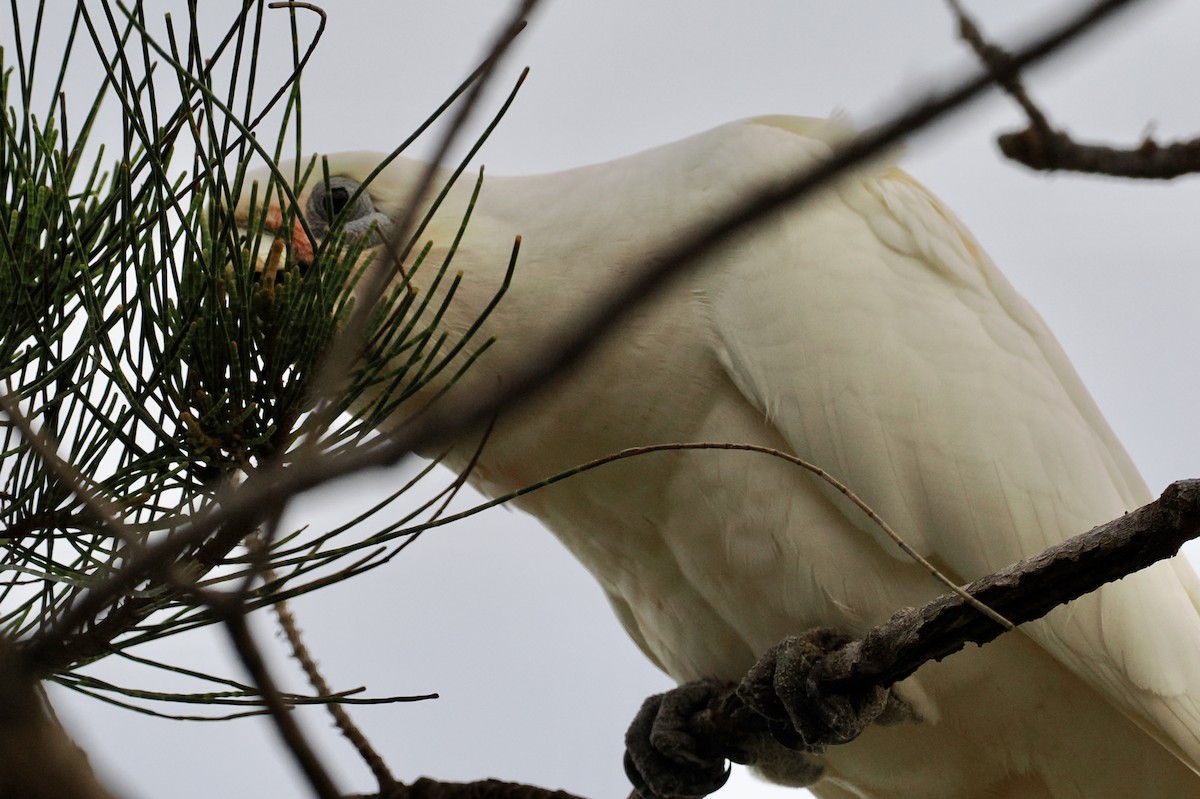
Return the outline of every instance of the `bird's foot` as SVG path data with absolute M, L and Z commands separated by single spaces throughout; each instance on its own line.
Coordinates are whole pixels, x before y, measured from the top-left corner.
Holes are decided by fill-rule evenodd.
M 625 771 L 635 787 L 634 796 L 646 799 L 706 796 L 723 786 L 730 774 L 727 760 L 758 767 L 771 780 L 794 786 L 812 785 L 821 778 L 824 766 L 821 754 L 829 746 L 851 741 L 872 724 L 887 724 L 916 719 L 911 709 L 888 689 L 874 687 L 839 693 L 828 689 L 852 671 L 853 649 L 859 645 L 849 636 L 826 628 L 790 637 L 766 652 L 738 685 L 714 680 L 696 681 L 646 699 L 626 733 Z
M 838 676 L 839 666 L 844 660 L 833 654 L 854 642 L 850 636 L 828 628 L 817 628 L 799 636 L 790 636 L 766 652 L 737 687 L 737 694 L 744 703 L 767 720 L 772 735 L 784 746 L 806 752 L 821 752 L 828 746 L 849 742 L 857 737 L 872 723 L 886 724 L 914 718 L 912 711 L 887 688 L 873 687 L 846 693 L 831 693 L 822 688 Z
M 685 684 L 662 694 L 652 696 L 645 700 L 626 733 L 625 769 L 637 795 L 646 799 L 672 797 L 703 797 L 722 787 L 730 773 L 723 754 L 705 737 L 696 733 L 702 722 L 700 718 L 721 695 L 730 693 L 731 684 L 705 680 Z
M 743 703 L 733 683 L 704 679 L 646 699 L 626 734 L 625 771 L 635 787 L 634 796 L 643 799 L 665 799 L 669 797 L 702 797 L 721 788 L 731 774 L 727 761 L 756 766 L 776 782 L 796 786 L 814 785 L 825 768 L 821 758 L 800 748 L 785 748 L 778 741 L 787 739 L 791 723 L 770 721 Z

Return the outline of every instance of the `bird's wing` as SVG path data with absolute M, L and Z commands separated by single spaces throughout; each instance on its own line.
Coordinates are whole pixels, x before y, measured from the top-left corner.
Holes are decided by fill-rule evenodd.
M 964 582 L 995 571 L 1149 501 L 1145 485 L 1043 321 L 1013 289 L 952 214 L 899 168 L 882 164 L 748 235 L 698 279 L 715 352 L 741 393 L 772 421 L 797 455 L 815 462 L 843 480 L 921 552 L 945 564 Z M 1200 767 L 1200 594 L 1186 562 L 1163 562 L 1107 587 L 1023 628 L 1048 651 L 1191 765 Z M 772 139 L 784 164 L 795 160 L 788 136 L 812 146 L 812 121 L 773 117 L 744 123 L 762 128 L 746 135 Z M 885 547 L 896 549 L 864 519 L 857 526 Z

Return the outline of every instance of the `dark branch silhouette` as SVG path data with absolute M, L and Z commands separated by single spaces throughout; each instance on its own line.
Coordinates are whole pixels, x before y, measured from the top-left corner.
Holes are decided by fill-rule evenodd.
M 466 783 L 442 782 L 420 777 L 412 785 L 395 785 L 388 791 L 376 794 L 350 796 L 345 799 L 582 799 L 565 791 L 546 789 L 541 787 L 490 779 Z
M 97 779 L 84 752 L 75 745 L 51 713 L 34 677 L 7 642 L 0 638 L 0 796 L 27 799 L 59 799 L 64 796 L 79 799 L 116 799 Z
M 1017 71 L 1011 68 L 1011 54 L 987 40 L 957 0 L 947 0 L 959 23 L 959 35 L 973 50 L 1001 88 L 1022 108 L 1029 121 L 1027 129 L 1000 135 L 997 140 L 1001 152 L 1009 159 L 1039 171 L 1069 171 L 1129 178 L 1167 180 L 1200 171 L 1200 138 L 1161 145 L 1148 136 L 1137 146 L 1126 148 L 1077 142 L 1068 134 L 1053 127 L 1047 116 L 1030 97 Z

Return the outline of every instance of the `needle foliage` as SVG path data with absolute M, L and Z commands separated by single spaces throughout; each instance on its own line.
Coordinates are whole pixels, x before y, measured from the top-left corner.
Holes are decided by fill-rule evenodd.
M 262 1 L 245 2 L 212 38 L 203 37 L 198 3 L 184 3 L 182 19 L 148 19 L 147 4 L 78 2 L 68 29 L 51 44 L 42 2 L 33 13 L 9 9 L 15 44 L 0 51 L 0 391 L 0 636 L 42 653 L 45 676 L 87 693 L 146 710 L 150 700 L 258 707 L 255 689 L 217 675 L 201 674 L 138 656 L 136 646 L 216 621 L 202 592 L 238 588 L 249 610 L 329 584 L 385 562 L 445 504 L 427 503 L 386 529 L 361 530 L 364 521 L 413 487 L 429 470 L 367 513 L 333 530 L 245 530 L 231 541 L 212 535 L 171 556 L 175 571 L 141 575 L 120 595 L 86 619 L 70 615 L 144 554 L 198 517 L 221 512 L 216 498 L 268 464 L 286 464 L 301 440 L 331 451 L 370 439 L 372 424 L 449 366 L 450 354 L 486 350 L 473 334 L 451 341 L 436 329 L 442 307 L 417 298 L 398 280 L 370 311 L 357 363 L 337 391 L 321 393 L 321 414 L 312 413 L 323 355 L 354 308 L 353 286 L 376 253 L 332 230 L 311 267 L 297 268 L 284 240 L 263 235 L 261 214 L 239 227 L 232 210 L 246 193 L 261 210 L 269 197 L 284 210 L 283 230 L 296 223 L 292 186 L 328 178 L 319 161 L 301 156 L 302 76 L 313 26 L 299 7 L 271 11 Z M 86 664 L 112 654 L 210 683 L 203 691 L 170 694 L 113 685 L 88 674 Z M 426 265 L 420 227 L 401 250 L 411 268 L 436 269 L 454 295 L 450 262 Z M 256 59 L 264 36 L 291 36 L 292 64 L 267 66 Z M 272 176 L 266 186 L 246 182 L 247 169 L 287 158 L 297 164 L 292 174 Z M 78 97 L 79 72 L 98 76 L 93 93 Z M 367 408 L 362 396 L 381 397 Z

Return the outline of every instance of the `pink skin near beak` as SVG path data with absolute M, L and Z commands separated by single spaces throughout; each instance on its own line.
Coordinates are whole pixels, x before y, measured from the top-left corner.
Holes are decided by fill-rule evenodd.
M 283 223 L 283 217 L 280 209 L 273 205 L 268 208 L 263 224 L 264 231 L 268 232 L 281 239 L 290 240 L 293 257 L 296 263 L 303 266 L 311 265 L 314 255 L 314 247 L 297 218 L 289 234 L 282 233 L 280 229 Z M 248 227 L 249 219 L 248 214 L 242 210 L 235 213 L 235 221 L 244 228 Z

